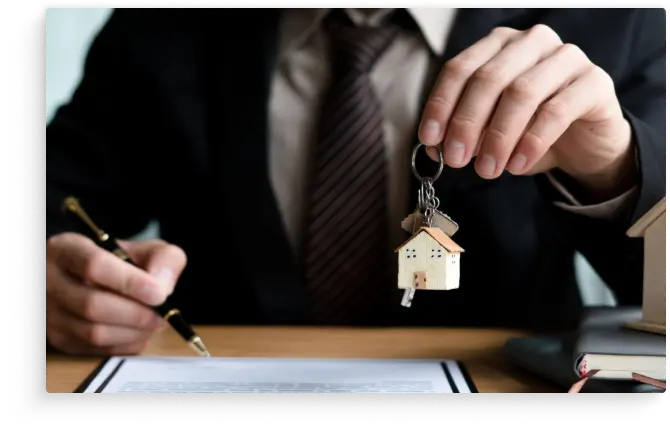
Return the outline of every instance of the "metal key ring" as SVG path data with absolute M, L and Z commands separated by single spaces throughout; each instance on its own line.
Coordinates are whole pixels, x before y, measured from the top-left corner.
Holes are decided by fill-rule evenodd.
M 424 179 L 419 175 L 415 165 L 416 158 L 416 154 L 419 148 L 425 144 L 420 143 L 415 146 L 413 151 L 412 158 L 412 170 L 414 175 L 420 182 Z M 438 150 L 439 156 L 439 167 L 436 173 L 430 182 L 434 182 L 441 174 L 444 165 L 443 160 L 443 156 L 441 147 L 437 146 L 438 147 L 434 147 Z

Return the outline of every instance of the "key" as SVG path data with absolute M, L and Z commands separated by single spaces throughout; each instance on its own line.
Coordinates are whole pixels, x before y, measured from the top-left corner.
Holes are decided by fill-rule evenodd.
M 405 307 L 410 307 L 414 296 L 415 290 L 416 289 L 411 288 L 410 289 L 406 289 L 403 294 L 401 305 Z
M 395 250 L 398 256 L 398 278 L 397 287 L 404 290 L 401 302 L 402 307 L 411 307 L 414 296 L 416 290 L 451 290 L 459 287 L 460 275 L 460 257 L 463 250 L 451 237 L 458 231 L 459 227 L 457 223 L 447 215 L 438 210 L 440 203 L 435 194 L 433 183 L 441 173 L 442 167 L 442 158 L 440 150 L 440 168 L 434 177 L 421 178 L 416 170 L 414 157 L 420 144 L 414 150 L 414 155 L 412 159 L 412 167 L 414 174 L 421 182 L 421 187 L 418 193 L 418 203 L 414 211 L 401 222 L 401 227 L 411 235 L 406 241 Z
M 432 226 L 434 227 L 438 227 L 446 234 L 451 237 L 458 231 L 459 227 L 457 223 L 450 217 L 439 210 L 434 211 Z M 421 212 L 418 205 L 413 213 L 409 215 L 402 221 L 401 226 L 404 230 L 411 234 L 416 233 L 424 224 L 424 220 L 425 218 Z
M 417 206 L 414 212 L 407 216 L 401 223 L 401 227 L 410 234 L 414 234 L 418 230 L 421 225 L 423 218 L 418 206 Z

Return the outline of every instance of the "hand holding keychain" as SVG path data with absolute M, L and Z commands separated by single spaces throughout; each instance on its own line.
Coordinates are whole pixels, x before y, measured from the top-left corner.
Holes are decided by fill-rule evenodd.
M 412 158 L 412 167 L 413 173 L 422 184 L 418 193 L 418 203 L 415 211 L 402 221 L 402 227 L 413 235 L 396 250 L 398 257 L 398 289 L 405 289 L 401 304 L 406 307 L 410 307 L 416 289 L 447 290 L 458 288 L 460 272 L 460 255 L 465 251 L 450 238 L 458 229 L 458 225 L 447 215 L 438 210 L 441 201 L 436 197 L 433 184 L 441 174 L 443 167 L 443 161 L 441 151 L 438 147 L 440 167 L 433 177 L 421 177 L 416 169 L 415 162 L 417 150 L 424 144 L 418 144 L 414 150 Z

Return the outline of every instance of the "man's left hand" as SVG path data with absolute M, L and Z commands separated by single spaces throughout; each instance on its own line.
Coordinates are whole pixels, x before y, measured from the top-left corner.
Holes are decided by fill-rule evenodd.
M 537 25 L 526 31 L 499 27 L 445 64 L 431 93 L 423 114 L 419 135 L 421 142 L 430 146 L 443 145 L 444 160 L 447 165 L 457 168 L 465 166 L 476 155 L 475 170 L 484 179 L 498 178 L 504 170 L 516 175 L 529 175 L 557 168 L 572 177 L 593 193 L 605 195 L 617 193 L 631 186 L 622 186 L 623 175 L 634 171 L 634 165 L 631 127 L 624 117 L 616 96 L 612 79 L 604 70 L 593 64 L 577 46 L 564 43 L 552 29 L 544 25 Z M 427 146 L 428 154 L 435 160 L 439 159 L 437 150 Z

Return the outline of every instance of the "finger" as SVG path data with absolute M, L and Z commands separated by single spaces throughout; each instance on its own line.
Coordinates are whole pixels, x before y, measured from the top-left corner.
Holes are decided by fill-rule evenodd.
M 76 338 L 72 338 L 62 334 L 61 332 L 56 332 L 49 340 L 51 345 L 62 352 L 73 355 L 86 356 L 118 356 L 137 355 L 143 353 L 149 344 L 149 340 L 143 342 L 139 342 L 131 344 L 106 347 L 98 347 L 84 342 Z
M 50 239 L 51 251 L 55 253 L 56 260 L 66 271 L 100 286 L 123 294 L 148 305 L 157 305 L 162 303 L 167 295 L 158 281 L 148 273 L 122 260 L 113 254 L 99 247 L 89 239 L 79 235 L 69 234 L 63 234 Z
M 162 318 L 149 308 L 124 296 L 105 290 L 88 287 L 73 277 L 69 276 L 52 265 L 48 265 L 47 269 L 50 276 L 50 294 L 59 304 L 70 312 L 87 321 L 141 330 L 157 330 L 164 325 Z
M 468 79 L 473 72 L 501 50 L 519 31 L 513 29 L 500 27 L 495 29 L 485 37 L 456 56 L 445 64 L 440 73 L 426 103 L 419 129 L 419 138 L 424 145 L 432 146 L 440 144 L 443 140 L 447 123 L 464 89 Z M 433 149 L 431 155 L 437 161 L 438 155 Z
M 57 331 L 67 340 L 71 342 L 73 341 L 82 344 L 90 345 L 96 348 L 105 348 L 122 346 L 145 342 L 150 339 L 153 331 L 149 330 L 142 330 L 110 325 L 92 322 L 82 319 L 52 301 L 50 304 L 52 330 Z
M 479 153 L 492 156 L 496 164 L 493 173 L 479 175 L 485 178 L 494 178 L 499 176 L 506 167 L 511 173 L 516 174 L 519 169 L 524 167 L 527 157 L 522 153 L 515 154 L 515 158 L 508 163 L 510 156 L 524 131 L 530 123 L 534 114 L 541 103 L 583 74 L 591 65 L 586 55 L 578 48 L 571 44 L 564 44 L 557 51 L 512 81 L 504 90 L 489 124 L 485 129 L 483 136 Z
M 449 122 L 444 147 L 445 162 L 452 167 L 461 167 L 467 164 L 475 153 L 475 149 L 480 142 L 483 130 L 489 121 L 503 90 L 517 77 L 535 65 L 554 51 L 561 43 L 560 38 L 546 26 L 539 25 L 534 27 L 505 46 L 503 50 L 479 68 L 472 76 Z M 500 165 L 489 153 L 477 153 L 476 171 L 483 177 L 495 174 Z
M 178 277 L 183 271 L 187 263 L 187 257 L 183 249 L 177 246 L 161 240 L 153 240 L 140 242 L 129 241 L 119 242 L 137 262 L 145 270 L 161 282 L 167 295 L 172 293 Z
M 74 334 L 71 327 L 73 316 L 53 302 L 47 302 L 47 339 L 52 346 L 61 351 L 69 354 L 86 355 L 129 355 L 141 353 L 149 343 L 151 336 L 147 335 L 138 341 L 107 346 L 99 346 L 86 339 Z
M 521 139 L 513 155 L 522 154 L 526 157 L 526 164 L 517 172 L 521 174 L 527 174 L 574 121 L 587 114 L 598 105 L 604 92 L 608 90 L 603 83 L 611 80 L 604 71 L 597 67 L 592 67 L 584 74 L 540 107 L 533 122 Z
M 153 331 L 135 329 L 105 324 L 95 323 L 72 316 L 67 319 L 66 328 L 73 336 L 97 348 L 107 348 L 146 342 L 152 335 Z
M 556 157 L 555 153 L 552 152 L 551 146 L 539 159 L 535 165 L 533 165 L 532 170 L 527 171 L 524 173 L 529 175 L 534 174 L 546 172 L 558 166 L 558 161 Z M 523 172 L 519 174 L 524 174 Z
M 49 343 L 55 347 L 60 349 L 65 341 L 65 336 L 60 330 L 60 326 L 58 322 L 59 318 L 61 318 L 61 314 L 62 310 L 54 300 L 47 298 L 46 305 L 46 336 Z

